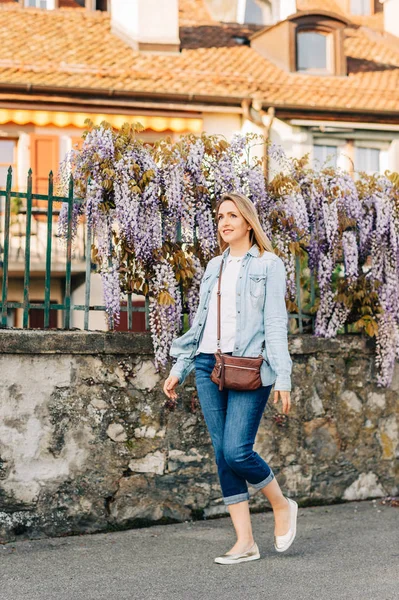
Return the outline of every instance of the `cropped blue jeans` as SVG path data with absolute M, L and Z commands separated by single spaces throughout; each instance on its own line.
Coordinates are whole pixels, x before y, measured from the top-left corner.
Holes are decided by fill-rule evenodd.
M 215 364 L 214 354 L 199 353 L 195 358 L 196 384 L 200 403 L 204 417 L 213 445 L 224 504 L 228 505 L 244 501 L 249 499 L 247 483 L 256 489 L 261 489 L 271 482 L 274 477 L 272 470 L 268 465 L 253 449 L 256 435 L 272 386 L 263 386 L 254 391 L 219 390 L 217 385 L 211 381 L 210 376 Z

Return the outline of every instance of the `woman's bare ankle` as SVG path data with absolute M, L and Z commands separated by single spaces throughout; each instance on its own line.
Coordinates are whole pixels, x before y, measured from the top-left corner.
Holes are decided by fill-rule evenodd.
M 281 500 L 277 502 L 274 502 L 272 506 L 272 509 L 274 512 L 283 511 L 289 508 L 289 503 L 287 499 L 283 496 Z
M 254 544 L 255 543 L 253 537 L 251 538 L 242 538 L 239 540 L 237 540 L 233 547 L 227 552 L 231 554 L 237 553 L 240 553 L 248 551 Z

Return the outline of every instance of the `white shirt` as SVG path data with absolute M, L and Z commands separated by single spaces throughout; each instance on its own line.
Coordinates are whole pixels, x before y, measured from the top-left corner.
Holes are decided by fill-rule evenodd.
M 239 257 L 229 256 L 225 268 L 222 275 L 221 286 L 221 352 L 233 352 L 234 348 L 236 329 L 236 286 L 243 256 Z M 217 293 L 218 283 L 216 282 L 212 290 L 207 316 L 202 335 L 196 354 L 202 353 L 214 353 L 217 349 Z

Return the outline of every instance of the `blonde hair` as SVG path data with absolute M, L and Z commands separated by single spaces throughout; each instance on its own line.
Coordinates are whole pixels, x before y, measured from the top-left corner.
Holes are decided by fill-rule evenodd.
M 240 193 L 236 192 L 230 192 L 222 195 L 216 206 L 216 219 L 218 218 L 219 208 L 223 202 L 229 200 L 233 202 L 247 223 L 251 226 L 250 237 L 251 246 L 255 243 L 258 247 L 260 252 L 260 256 L 266 251 L 274 253 L 274 250 L 270 241 L 263 230 L 256 209 L 254 205 L 247 197 Z M 229 244 L 223 240 L 218 230 L 217 232 L 217 236 L 219 247 L 222 253 L 227 248 Z

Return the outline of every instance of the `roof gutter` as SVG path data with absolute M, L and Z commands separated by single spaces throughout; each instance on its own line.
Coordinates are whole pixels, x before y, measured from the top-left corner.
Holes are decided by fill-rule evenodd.
M 31 95 L 38 94 L 49 96 L 48 101 L 53 97 L 59 97 L 60 93 L 64 95 L 63 101 L 75 102 L 80 105 L 86 99 L 98 106 L 104 107 L 106 101 L 114 103 L 119 102 L 122 107 L 148 108 L 152 110 L 175 110 L 213 112 L 217 111 L 243 113 L 243 103 L 252 101 L 251 96 L 231 96 L 163 93 L 149 92 L 141 92 L 126 90 L 107 90 L 95 88 L 68 88 L 52 86 L 44 86 L 32 84 L 16 84 L 0 82 L 0 93 L 19 93 Z M 399 124 L 399 111 L 322 106 L 316 106 L 273 103 L 276 117 L 282 119 L 298 118 L 298 114 L 308 115 L 325 120 L 345 120 L 378 123 L 378 122 Z M 268 106 L 268 102 L 264 99 L 262 106 Z M 123 100 L 130 104 L 122 104 Z
M 70 98 L 63 96 L 47 96 L 36 94 L 27 96 L 21 93 L 4 93 L 0 92 L 0 106 L 6 108 L 20 108 L 25 105 L 31 110 L 45 109 L 45 110 L 78 112 L 83 110 L 87 112 L 97 112 L 102 111 L 106 108 L 107 113 L 126 114 L 141 112 L 139 114 L 154 115 L 154 109 L 158 116 L 170 116 L 171 112 L 175 116 L 200 118 L 202 113 L 217 112 L 228 114 L 242 114 L 242 106 L 223 106 L 211 104 L 203 104 L 175 103 L 169 102 L 163 103 L 128 100 L 107 100 L 105 107 L 104 101 L 97 98 Z
M 114 99 L 119 100 L 142 101 L 142 108 L 150 102 L 153 108 L 164 108 L 165 104 L 169 103 L 173 103 L 174 110 L 178 105 L 180 110 L 182 103 L 189 103 L 191 111 L 196 109 L 197 105 L 202 106 L 211 104 L 218 108 L 236 108 L 241 113 L 241 103 L 244 97 L 234 96 L 204 95 L 173 93 L 162 93 L 146 92 L 123 90 L 107 90 L 95 88 L 68 88 L 30 84 L 12 84 L 0 82 L 0 93 L 13 93 L 59 95 L 61 94 L 74 98 L 93 98 L 105 100 Z

